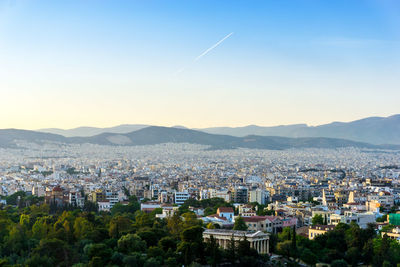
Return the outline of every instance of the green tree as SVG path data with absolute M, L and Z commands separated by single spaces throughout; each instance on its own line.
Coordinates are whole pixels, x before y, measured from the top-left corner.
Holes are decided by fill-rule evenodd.
M 318 259 L 318 258 L 310 249 L 306 248 L 301 252 L 300 257 L 300 259 L 306 263 L 310 265 L 315 265 L 317 263 Z
M 127 253 L 127 254 L 131 252 L 144 252 L 146 248 L 146 242 L 143 241 L 138 235 L 132 234 L 128 234 L 123 236 L 118 240 L 118 249 L 120 252 Z
M 285 257 L 289 258 L 291 255 L 292 242 L 288 240 L 287 241 L 279 242 L 277 245 L 277 253 L 284 256 Z
M 136 211 L 140 210 L 140 203 L 138 202 L 131 202 L 127 205 L 124 205 L 120 203 L 116 203 L 111 210 L 111 215 L 114 216 L 118 214 L 130 213 L 134 214 Z
M 228 247 L 226 251 L 226 257 L 231 264 L 234 265 L 236 263 L 237 255 L 237 249 L 235 241 L 233 235 L 232 236 L 228 244 Z
M 297 250 L 296 241 L 296 228 L 294 225 L 292 228 L 292 250 L 295 251 Z
M 207 261 L 211 266 L 215 267 L 221 262 L 222 256 L 221 252 L 217 243 L 214 237 L 213 238 L 212 234 L 209 240 L 206 244 L 205 248 L 205 252 L 207 256 Z
M 45 216 L 47 217 L 42 217 L 38 218 L 32 227 L 32 236 L 35 238 L 39 240 L 46 238 L 52 234 L 52 229 L 53 231 L 51 219 L 49 216 Z
M 322 225 L 324 221 L 324 220 L 321 214 L 316 214 L 312 219 L 312 225 Z
M 234 225 L 233 230 L 240 230 L 244 231 L 248 229 L 248 228 L 243 218 L 239 216 L 239 217 L 235 219 L 235 221 Z
M 145 230 L 143 231 L 137 232 L 137 235 L 139 235 L 141 239 L 145 241 L 148 247 L 152 246 L 156 246 L 159 240 L 159 236 L 155 231 L 149 230 Z
M 84 251 L 88 258 L 97 263 L 99 262 L 103 265 L 104 265 L 110 261 L 113 254 L 113 251 L 109 247 L 102 243 L 99 243 L 95 244 L 90 244 L 85 246 Z
M 158 260 L 154 258 L 150 258 L 144 263 L 143 267 L 161 267 L 161 265 Z
M 237 252 L 240 263 L 242 266 L 253 265 L 253 264 L 256 259 L 258 255 L 257 251 L 254 249 L 250 247 L 250 243 L 245 237 L 244 239 L 239 241 L 238 243 Z
M 180 216 L 177 213 L 167 219 L 167 227 L 169 231 L 173 236 L 178 237 L 180 234 L 182 230 L 183 226 L 182 227 L 183 222 Z
M 213 223 L 211 222 L 209 223 L 208 223 L 206 227 L 208 228 L 206 229 L 215 229 L 215 227 Z
M 108 231 L 109 232 L 109 236 L 113 238 L 118 238 L 122 235 L 128 233 L 132 230 L 132 225 L 133 221 L 128 218 L 123 216 L 118 216 L 116 217 L 115 217 L 111 220 Z
M 168 236 L 161 238 L 158 243 L 159 248 L 160 246 L 166 253 L 169 249 L 173 250 L 176 250 L 176 242 L 174 238 L 169 236 Z
M 82 217 L 79 217 L 75 219 L 73 228 L 74 230 L 74 235 L 77 240 L 86 239 L 89 237 L 89 233 L 93 230 L 93 226 L 86 218 Z
M 342 259 L 338 259 L 340 260 L 334 260 L 331 264 L 330 266 L 333 267 L 347 267 L 348 265 L 346 261 Z

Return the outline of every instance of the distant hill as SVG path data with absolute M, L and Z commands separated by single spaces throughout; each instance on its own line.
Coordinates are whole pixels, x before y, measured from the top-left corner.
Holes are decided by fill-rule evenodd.
M 69 142 L 68 138 L 65 137 L 60 135 L 45 133 L 33 131 L 13 129 L 0 129 L 0 147 L 14 147 L 15 145 L 14 139 L 15 140 L 21 140 L 30 142 L 51 141 L 64 143 L 68 143 Z
M 299 129 L 305 128 L 309 127 L 305 124 L 295 124 L 293 125 L 285 125 L 266 127 L 254 125 L 245 126 L 241 127 L 215 127 L 199 129 L 195 129 L 205 132 L 213 134 L 223 134 L 241 137 L 249 135 L 272 136 L 284 136 L 288 137 L 290 135 L 295 131 Z
M 149 126 L 150 125 L 134 124 L 125 124 L 123 125 L 119 125 L 119 126 L 103 128 L 91 127 L 81 127 L 70 129 L 48 128 L 43 129 L 39 129 L 38 131 L 43 132 L 55 134 L 62 135 L 66 137 L 87 137 L 97 135 L 104 133 L 127 133 L 141 129 Z
M 351 147 L 378 149 L 400 149 L 400 145 L 391 145 L 383 146 L 341 139 L 319 137 L 295 138 L 251 135 L 243 137 L 238 137 L 227 135 L 217 135 L 188 129 L 151 126 L 133 132 L 121 134 L 117 133 L 104 133 L 89 137 L 64 137 L 60 135 L 30 131 L 18 130 L 0 130 L 0 146 L 13 147 L 13 140 L 23 140 L 32 142 L 49 141 L 55 141 L 65 143 L 75 143 L 80 144 L 87 143 L 104 145 L 134 146 L 139 145 L 152 145 L 166 143 L 185 143 L 207 145 L 214 149 L 248 148 L 257 149 L 267 149 L 278 150 L 294 148 L 328 148 Z
M 317 126 L 308 126 L 304 124 L 289 125 L 285 126 L 265 127 L 256 126 L 252 125 L 248 126 L 231 128 L 227 127 L 220 127 L 201 129 L 204 132 L 216 134 L 226 134 L 236 136 L 244 136 L 254 134 L 264 136 L 272 136 L 270 135 L 289 137 L 324 137 L 337 138 L 376 144 L 400 144 L 400 114 L 387 117 L 371 117 L 350 122 L 335 122 L 328 124 Z
M 241 127 L 216 127 L 200 129 L 192 129 L 212 134 L 229 135 L 231 136 L 242 137 L 250 135 L 265 136 L 276 136 L 297 138 L 298 137 L 323 137 L 336 138 L 376 144 L 400 144 L 400 114 L 387 117 L 371 117 L 350 122 L 337 122 L 316 126 L 308 126 L 305 124 L 286 125 L 267 127 L 252 125 Z M 42 129 L 38 131 L 62 135 L 66 137 L 88 137 L 98 135 L 104 133 L 114 133 L 125 134 L 148 127 L 150 125 L 134 124 L 126 124 L 107 128 L 81 127 L 69 130 L 57 129 Z M 172 128 L 188 129 L 187 127 L 177 125 Z

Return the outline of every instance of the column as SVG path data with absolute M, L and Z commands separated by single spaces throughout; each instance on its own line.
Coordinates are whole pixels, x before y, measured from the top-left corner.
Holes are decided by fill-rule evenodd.
M 261 240 L 261 254 L 265 254 L 264 250 L 265 248 L 264 244 L 264 240 Z
M 268 253 L 267 252 L 267 243 L 266 245 L 267 240 L 264 240 L 264 254 Z
M 266 239 L 267 245 L 267 252 L 269 255 L 270 250 L 269 252 L 269 236 L 267 240 Z

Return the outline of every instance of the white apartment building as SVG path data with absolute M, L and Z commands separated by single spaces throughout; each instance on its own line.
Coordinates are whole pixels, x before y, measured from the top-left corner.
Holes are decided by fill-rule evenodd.
M 175 204 L 180 205 L 182 205 L 186 200 L 190 198 L 190 194 L 186 191 L 182 192 L 175 192 Z
M 99 210 L 100 211 L 111 211 L 109 210 L 113 207 L 111 207 L 111 203 L 108 201 L 99 201 L 101 202 L 97 202 Z
M 209 193 L 210 198 L 221 198 L 225 200 L 223 201 L 229 202 L 230 200 L 230 194 L 228 190 L 227 189 L 223 190 L 211 189 L 210 188 Z
M 361 228 L 367 228 L 368 223 L 373 223 L 376 221 L 376 217 L 374 213 L 370 212 L 360 213 L 355 213 L 350 211 L 346 211 L 343 215 L 335 214 L 331 214 L 329 220 L 329 224 L 332 225 L 336 225 L 340 223 L 344 223 L 349 224 L 353 222 L 357 223 Z
M 266 204 L 269 195 L 268 192 L 265 190 L 261 189 L 257 188 L 259 189 L 251 190 L 249 193 L 249 203 L 256 202 L 262 205 Z
M 117 203 L 119 202 L 119 197 L 117 192 L 116 192 L 108 189 L 106 190 L 105 191 L 105 195 L 106 201 L 107 199 L 110 203 L 111 208 Z

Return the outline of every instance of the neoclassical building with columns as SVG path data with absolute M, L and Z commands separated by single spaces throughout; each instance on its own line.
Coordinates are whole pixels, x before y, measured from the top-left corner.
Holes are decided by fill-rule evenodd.
M 221 248 L 227 249 L 228 245 L 232 238 L 233 238 L 236 243 L 246 238 L 250 243 L 250 247 L 256 249 L 259 254 L 269 254 L 269 244 L 270 234 L 259 231 L 239 231 L 235 230 L 215 229 L 206 229 L 203 233 L 203 239 L 207 242 L 212 235 Z

